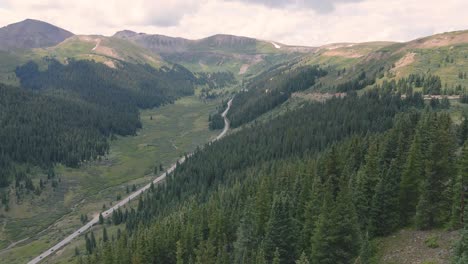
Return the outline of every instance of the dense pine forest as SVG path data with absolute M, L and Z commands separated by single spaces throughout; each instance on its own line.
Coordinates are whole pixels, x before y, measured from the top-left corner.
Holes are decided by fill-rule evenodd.
M 287 100 L 292 93 L 307 89 L 314 85 L 317 79 L 327 74 L 327 72 L 318 66 L 305 66 L 283 72 L 281 69 L 275 69 L 266 72 L 254 78 L 247 84 L 245 84 L 245 89 L 234 98 L 232 108 L 228 114 L 232 126 L 236 127 L 253 120 L 260 115 L 269 111 Z
M 373 263 L 373 238 L 389 235 L 400 228 L 409 226 L 422 230 L 437 228 L 459 228 L 463 226 L 464 199 L 467 177 L 468 146 L 464 143 L 468 136 L 468 120 L 456 126 L 448 114 L 423 102 L 422 96 L 418 94 L 401 99 L 400 95 L 374 90 L 359 96 L 351 92 L 344 98 L 335 98 L 323 103 L 312 103 L 273 119 L 266 123 L 255 123 L 222 140 L 208 145 L 179 166 L 163 185 L 154 186 L 140 199 L 136 208 L 115 211 L 111 219 L 112 224 L 119 225 L 117 236 L 96 241 L 94 234 L 85 237 L 87 251 L 79 256 L 78 263 L 316 263 Z M 457 248 L 457 263 L 466 263 L 466 225 L 463 237 Z
M 192 73 L 180 66 L 164 67 L 158 70 L 146 65 L 139 65 L 122 62 L 115 70 L 102 64 L 89 61 L 77 61 L 71 60 L 64 64 L 49 59 L 45 70 L 39 70 L 39 66 L 33 62 L 17 67 L 16 74 L 20 80 L 21 87 L 0 86 L 0 146 L 0 187 L 5 187 L 14 181 L 16 186 L 39 192 L 42 186 L 34 186 L 29 177 L 21 165 L 38 166 L 46 172 L 50 171 L 57 162 L 76 168 L 81 162 L 95 159 L 107 153 L 109 146 L 109 139 L 115 135 L 134 135 L 141 126 L 138 109 L 155 107 L 165 104 L 171 103 L 179 97 L 194 94 L 194 84 L 198 81 Z

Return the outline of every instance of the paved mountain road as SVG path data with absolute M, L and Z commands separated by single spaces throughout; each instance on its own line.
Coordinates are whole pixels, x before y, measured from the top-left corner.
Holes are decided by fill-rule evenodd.
M 75 238 L 86 231 L 99 222 L 99 214 L 83 226 L 67 237 L 35 258 L 28 262 L 28 264 L 34 264 L 38 263 L 61 248 L 68 244 Z M 138 196 L 151 187 L 151 183 L 148 184 L 131 194 L 112 207 L 105 211 L 101 213 L 104 218 L 111 216 L 112 212 L 126 204 Z M 229 121 L 226 116 L 232 104 L 232 99 L 230 99 L 225 110 L 222 114 L 223 119 L 224 117 L 225 126 L 223 130 L 213 141 L 218 140 L 225 136 L 230 127 Z M 153 184 L 157 184 L 165 179 L 167 175 L 175 170 L 177 162 L 175 163 L 164 173 L 152 181 Z M 178 160 L 179 165 L 185 161 L 185 157 L 183 157 Z

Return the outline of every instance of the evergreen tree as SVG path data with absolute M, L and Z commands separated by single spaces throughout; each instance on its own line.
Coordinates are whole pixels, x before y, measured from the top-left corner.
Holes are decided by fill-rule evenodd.
M 360 220 L 360 225 L 364 228 L 368 226 L 370 219 L 370 212 L 372 200 L 375 192 L 375 188 L 380 179 L 379 163 L 378 158 L 379 156 L 377 144 L 373 138 L 369 144 L 369 148 L 365 160 L 365 165 L 362 169 L 358 171 L 357 177 L 357 181 L 353 199 L 355 200 L 357 214 Z
M 252 201 L 248 200 L 245 206 L 244 214 L 240 222 L 240 224 L 237 230 L 237 238 L 234 244 L 234 257 L 235 263 L 247 263 L 250 258 L 250 252 L 254 249 L 257 244 L 254 229 L 255 226 L 254 217 L 251 206 L 251 202 Z
M 407 160 L 403 170 L 402 177 L 400 185 L 400 193 L 399 197 L 401 221 L 402 225 L 406 225 L 410 223 L 410 221 L 416 210 L 416 206 L 418 202 L 419 194 L 420 183 L 424 176 L 424 164 L 423 157 L 421 151 L 421 142 L 420 133 L 416 133 L 410 148 Z
M 184 259 L 183 254 L 184 256 L 183 248 L 180 240 L 178 240 L 176 244 L 176 264 L 184 264 Z
M 272 264 L 280 264 L 281 262 L 279 250 L 277 247 L 273 255 L 273 257 Z
M 360 244 L 360 233 L 357 218 L 349 188 L 346 183 L 342 180 L 336 202 L 334 204 L 331 198 L 331 194 L 327 194 L 324 203 L 316 231 L 312 240 L 312 255 L 311 257 L 312 263 L 334 264 L 349 263 L 357 256 Z
M 397 228 L 399 224 L 399 201 L 398 197 L 399 191 L 398 167 L 395 160 L 393 160 L 389 169 L 384 175 L 377 185 L 375 194 L 374 195 L 370 212 L 371 218 L 370 225 L 371 235 L 384 236 L 389 234 Z
M 372 251 L 369 239 L 369 235 L 367 231 L 363 239 L 360 251 L 359 258 L 359 264 L 371 264 Z
M 296 237 L 295 223 L 293 219 L 291 210 L 292 206 L 287 195 L 283 193 L 275 196 L 273 203 L 269 220 L 267 226 L 265 238 L 265 252 L 271 252 L 278 251 L 282 263 L 293 263 L 296 256 L 295 248 L 296 244 Z M 274 256 L 270 255 L 270 259 Z
M 468 263 L 468 221 L 464 221 L 464 227 L 461 232 L 461 237 L 456 246 L 455 250 L 455 254 L 453 263 L 456 264 L 463 264 Z M 468 219 L 468 207 L 464 207 L 464 219 Z
M 306 254 L 304 253 L 306 252 L 302 252 L 301 256 L 300 256 L 299 260 L 296 261 L 296 264 L 309 264 L 309 261 Z
M 108 241 L 109 240 L 108 237 L 107 230 L 105 226 L 104 225 L 103 232 L 103 241 L 104 243 Z
M 452 228 L 459 228 L 463 223 L 465 219 L 463 213 L 466 206 L 466 199 L 468 195 L 468 146 L 468 142 L 465 142 L 460 159 L 459 164 L 459 170 L 457 176 L 455 180 L 454 189 L 453 204 L 452 209 L 451 224 Z

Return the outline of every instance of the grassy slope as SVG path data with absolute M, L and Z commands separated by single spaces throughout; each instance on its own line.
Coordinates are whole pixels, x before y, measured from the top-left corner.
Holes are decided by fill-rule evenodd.
M 257 40 L 256 42 L 237 46 L 229 47 L 210 46 L 210 43 L 202 42 L 190 46 L 189 50 L 182 55 L 178 54 L 177 55 L 171 54 L 166 55 L 168 60 L 182 65 L 195 72 L 206 72 L 229 71 L 233 73 L 240 79 L 245 78 L 249 75 L 254 75 L 262 71 L 275 64 L 287 61 L 305 55 L 302 53 L 293 52 L 287 49 L 276 49 L 273 44 L 269 42 Z M 249 65 L 244 74 L 240 71 L 242 67 Z
M 92 162 L 79 169 L 74 169 L 58 167 L 58 172 L 61 182 L 57 190 L 45 198 L 46 193 L 30 202 L 25 202 L 10 212 L 1 212 L 6 216 L 3 220 L 4 228 L 0 232 L 3 247 L 13 241 L 33 236 L 33 239 L 17 246 L 10 250 L 1 252 L 0 257 L 7 263 L 23 263 L 28 259 L 54 244 L 81 225 L 79 219 L 81 214 L 87 214 L 89 218 L 101 209 L 104 203 L 108 205 L 115 200 L 117 195 L 125 196 L 125 186 L 133 184 L 142 185 L 151 179 L 154 165 L 161 163 L 166 167 L 173 162 L 181 155 L 206 142 L 218 132 L 208 131 L 207 115 L 216 109 L 220 101 L 212 101 L 205 103 L 194 97 L 188 97 L 179 100 L 174 104 L 155 109 L 142 111 L 141 117 L 143 124 L 143 128 L 137 136 L 120 138 L 111 144 L 111 151 L 108 157 L 99 162 Z M 48 231 L 38 236 L 32 235 L 52 224 Z M 62 215 L 66 215 L 58 220 Z
M 155 54 L 128 41 L 115 38 L 99 36 L 74 36 L 53 47 L 28 50 L 22 52 L 10 53 L 0 51 L 0 82 L 17 86 L 19 82 L 15 75 L 14 71 L 17 66 L 25 63 L 30 60 L 38 62 L 40 66 L 44 66 L 43 57 L 51 57 L 65 63 L 67 59 L 73 58 L 80 60 L 94 60 L 98 62 L 104 63 L 110 66 L 115 66 L 121 60 L 133 63 L 148 64 L 156 68 L 169 64 L 162 59 L 162 58 Z M 97 49 L 93 49 L 99 40 L 99 45 Z

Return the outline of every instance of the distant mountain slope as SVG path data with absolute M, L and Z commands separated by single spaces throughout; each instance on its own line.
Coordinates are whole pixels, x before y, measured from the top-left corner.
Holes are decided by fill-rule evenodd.
M 27 49 L 53 46 L 74 35 L 73 33 L 42 21 L 27 19 L 26 20 L 0 28 L 0 50 Z
M 33 52 L 36 56 L 42 57 L 46 56 L 55 58 L 63 62 L 70 58 L 94 60 L 103 63 L 112 68 L 115 68 L 119 61 L 141 64 L 148 64 L 156 68 L 158 68 L 164 65 L 169 65 L 160 56 L 140 46 L 128 41 L 116 38 L 97 35 L 77 35 L 69 38 L 55 46 L 42 49 L 34 49 Z
M 116 33 L 114 37 L 131 41 L 160 55 L 164 58 L 170 61 L 181 64 L 194 71 L 230 71 L 236 74 L 241 75 L 248 73 L 254 73 L 265 67 L 294 58 L 303 53 L 313 52 L 316 48 L 290 46 L 279 43 L 262 40 L 246 37 L 223 34 L 219 34 L 196 40 L 192 40 L 161 35 L 153 35 L 142 33 L 138 33 L 128 30 L 124 30 Z

